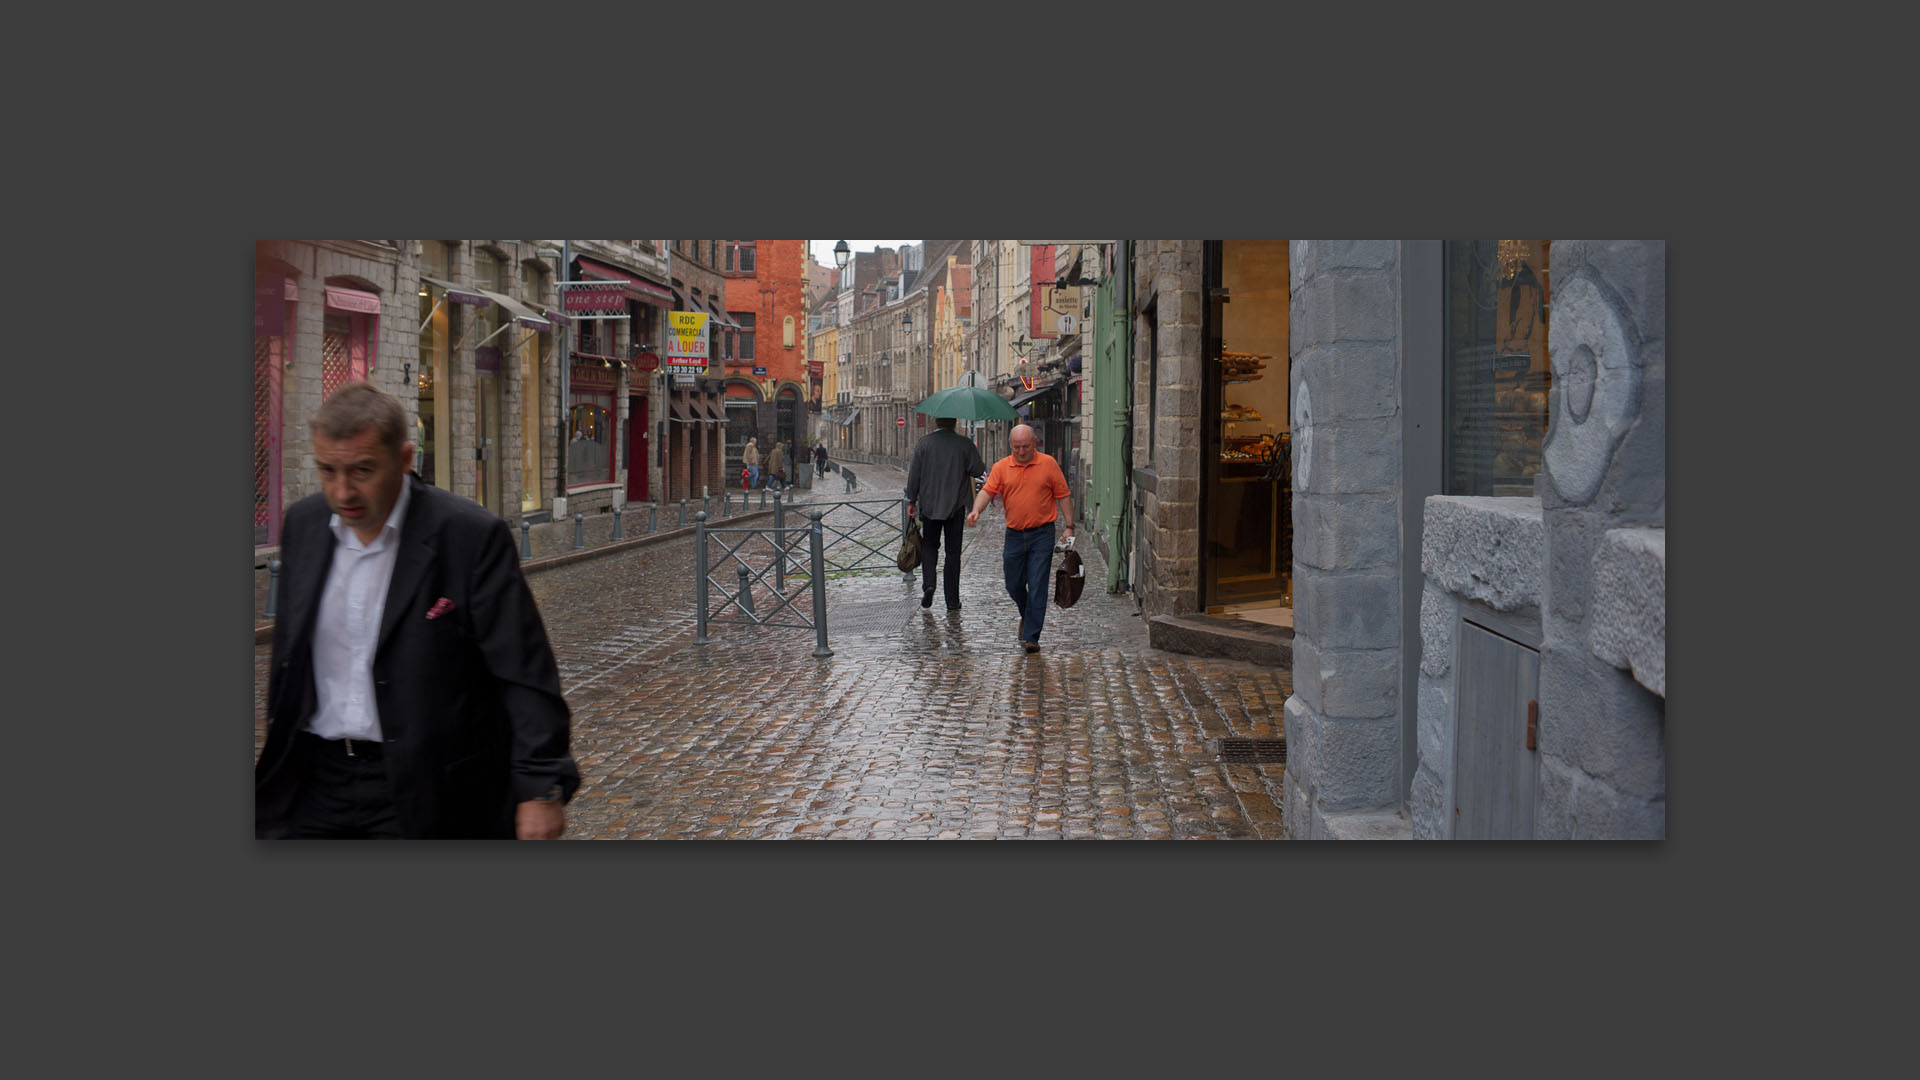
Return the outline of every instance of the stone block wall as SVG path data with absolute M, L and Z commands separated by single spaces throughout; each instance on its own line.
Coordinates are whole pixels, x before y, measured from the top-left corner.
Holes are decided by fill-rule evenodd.
M 1291 298 L 1289 336 L 1293 436 L 1294 588 L 1294 693 L 1284 705 L 1288 760 L 1284 785 L 1288 834 L 1295 838 L 1411 835 L 1401 811 L 1401 711 L 1413 705 L 1400 700 L 1401 575 L 1398 518 L 1402 484 L 1400 246 L 1392 241 L 1294 241 L 1290 251 Z
M 1550 425 L 1538 490 L 1543 510 L 1545 539 L 1543 649 L 1540 695 L 1539 774 L 1535 829 L 1536 838 L 1662 838 L 1665 834 L 1665 249 L 1662 241 L 1555 241 L 1552 250 Z
M 1430 496 L 1425 500 L 1421 560 L 1424 583 L 1420 613 L 1421 653 L 1416 721 L 1419 754 L 1408 807 L 1415 839 L 1447 839 L 1453 835 L 1456 678 L 1453 641 L 1462 616 L 1486 624 L 1489 611 L 1505 617 L 1498 625 L 1534 640 L 1539 639 L 1545 539 L 1539 499 Z
M 353 287 L 379 294 L 382 307 L 372 338 L 374 363 L 368 381 L 399 398 L 410 411 L 417 405 L 417 390 L 402 372 L 408 364 L 418 371 L 417 298 L 409 258 L 395 251 L 347 241 L 327 242 L 270 241 L 259 244 L 258 251 L 296 269 L 298 297 L 289 344 L 289 362 L 283 374 L 281 437 L 282 490 L 283 508 L 320 489 L 312 461 L 308 423 L 322 402 L 322 358 L 325 312 L 325 283 L 328 278 L 350 278 Z
M 1135 243 L 1133 309 L 1138 312 L 1150 303 L 1156 313 L 1152 331 L 1143 315 L 1134 318 L 1134 467 L 1154 473 L 1154 489 L 1145 493 L 1140 535 L 1142 608 L 1150 614 L 1188 614 L 1198 609 L 1198 496 L 1203 474 L 1200 437 L 1202 382 L 1206 372 L 1202 338 L 1204 242 L 1196 240 L 1142 241 Z

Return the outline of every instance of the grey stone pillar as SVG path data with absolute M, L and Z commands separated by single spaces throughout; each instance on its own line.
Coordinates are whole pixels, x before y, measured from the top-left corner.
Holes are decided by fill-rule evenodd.
M 1294 838 L 1410 837 L 1409 823 L 1400 808 L 1402 769 L 1401 700 L 1401 575 L 1406 572 L 1397 536 L 1402 486 L 1400 247 L 1392 241 L 1295 241 L 1291 251 L 1290 365 L 1293 439 L 1294 585 L 1294 693 L 1284 705 L 1288 760 L 1284 783 L 1287 832 Z

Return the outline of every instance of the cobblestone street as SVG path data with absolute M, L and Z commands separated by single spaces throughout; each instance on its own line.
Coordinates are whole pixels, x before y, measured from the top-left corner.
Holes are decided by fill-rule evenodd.
M 530 574 L 558 660 L 584 782 L 568 809 L 567 838 L 944 838 L 1279 838 L 1281 764 L 1224 764 L 1205 741 L 1226 737 L 1280 738 L 1283 703 L 1292 689 L 1287 670 L 1155 651 L 1129 594 L 1106 594 L 1098 550 L 1087 550 L 1088 588 L 1073 609 L 1048 608 L 1041 653 L 1026 655 L 1017 641 L 1017 618 L 1001 583 L 999 510 L 994 507 L 966 537 L 961 611 L 919 607 L 919 572 L 910 581 L 894 570 L 828 576 L 828 658 L 815 658 L 813 631 L 710 623 L 707 645 L 696 645 L 694 542 L 687 536 Z M 898 495 L 904 475 L 881 465 L 864 465 L 859 500 Z M 268 644 L 256 647 L 256 719 L 260 724 Z M 842 497 L 822 487 L 811 501 Z

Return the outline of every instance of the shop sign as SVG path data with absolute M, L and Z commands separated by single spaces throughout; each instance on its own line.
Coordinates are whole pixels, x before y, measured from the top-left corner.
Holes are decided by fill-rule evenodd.
M 708 338 L 710 331 L 708 313 L 673 311 L 668 314 L 669 332 L 667 340 L 664 370 L 674 374 L 697 375 L 705 372 L 709 364 Z
M 609 283 L 605 285 L 569 285 L 563 289 L 563 310 L 569 314 L 625 314 L 625 290 L 619 283 Z
M 695 385 L 696 380 L 694 375 L 690 374 L 675 374 L 673 377 L 673 385 L 678 386 L 691 386 Z

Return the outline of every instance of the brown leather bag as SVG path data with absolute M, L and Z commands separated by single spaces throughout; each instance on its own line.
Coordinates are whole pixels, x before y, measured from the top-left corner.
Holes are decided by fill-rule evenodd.
M 1079 599 L 1085 584 L 1084 562 L 1076 550 L 1068 548 L 1063 554 L 1055 571 L 1055 586 L 1054 599 L 1058 607 L 1069 608 Z

